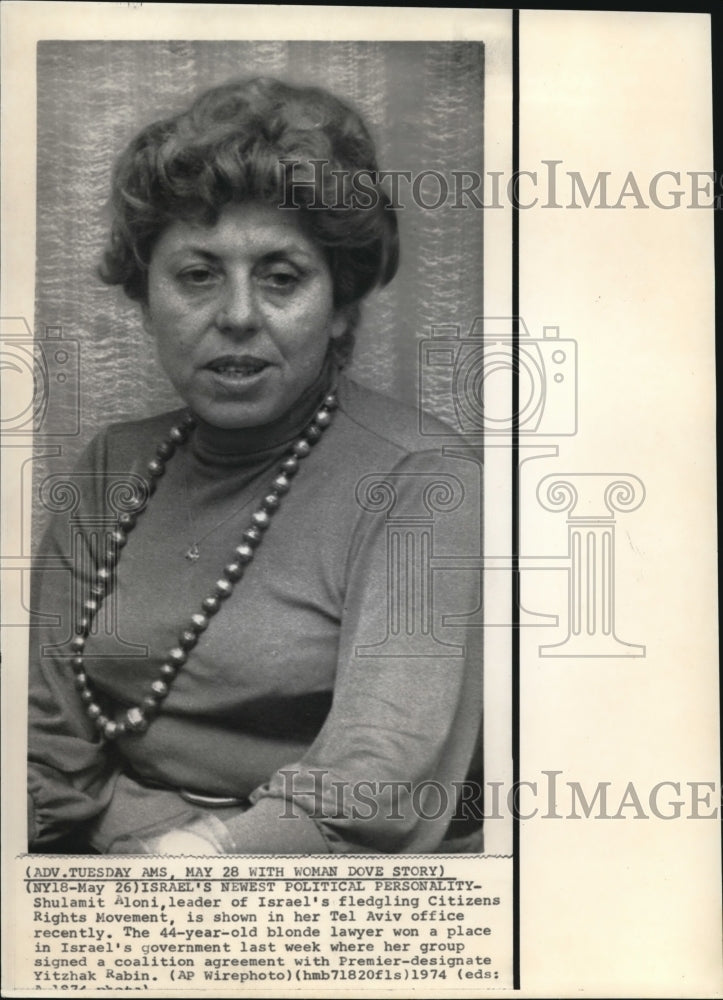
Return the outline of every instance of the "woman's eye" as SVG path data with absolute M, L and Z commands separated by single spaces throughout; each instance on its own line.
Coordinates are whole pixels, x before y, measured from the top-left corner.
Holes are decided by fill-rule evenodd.
M 301 279 L 297 273 L 285 270 L 272 270 L 263 275 L 262 280 L 273 289 L 286 291 L 294 289 Z
M 186 284 L 193 286 L 203 286 L 212 283 L 215 279 L 215 273 L 207 267 L 192 267 L 181 272 L 179 276 L 181 281 Z

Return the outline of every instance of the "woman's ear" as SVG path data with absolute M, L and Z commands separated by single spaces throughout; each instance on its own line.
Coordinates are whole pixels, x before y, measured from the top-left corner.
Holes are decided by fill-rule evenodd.
M 331 325 L 331 330 L 330 335 L 332 340 L 336 340 L 343 336 L 355 326 L 358 312 L 358 306 L 354 304 L 340 307 L 336 309 Z

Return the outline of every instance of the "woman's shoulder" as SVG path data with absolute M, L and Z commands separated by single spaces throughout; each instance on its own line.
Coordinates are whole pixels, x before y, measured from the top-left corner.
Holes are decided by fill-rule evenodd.
M 95 434 L 86 449 L 86 457 L 93 465 L 104 464 L 116 465 L 119 461 L 125 464 L 139 458 L 154 458 L 155 448 L 186 411 L 182 408 L 144 418 L 113 422 L 105 426 Z
M 162 436 L 166 434 L 170 428 L 180 420 L 187 411 L 184 407 L 139 419 L 113 422 L 107 426 L 106 431 L 109 438 L 120 440 L 133 440 L 140 441 L 147 440 L 154 434 Z
M 459 439 L 459 435 L 450 427 L 435 416 L 361 384 L 345 376 L 341 376 L 339 382 L 339 402 L 340 410 L 354 426 L 359 437 L 366 437 L 373 447 L 389 449 L 408 454 L 438 450 L 442 444 L 448 445 Z

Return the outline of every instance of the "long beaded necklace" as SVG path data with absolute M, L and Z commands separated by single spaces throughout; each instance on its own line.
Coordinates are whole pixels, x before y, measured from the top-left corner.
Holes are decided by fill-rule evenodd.
M 307 456 L 331 422 L 337 403 L 336 393 L 332 391 L 326 395 L 308 427 L 289 449 L 259 506 L 251 516 L 249 525 L 242 533 L 242 539 L 210 593 L 201 603 L 202 611 L 191 615 L 188 625 L 179 634 L 177 644 L 167 652 L 157 680 L 151 682 L 148 694 L 137 704 L 126 709 L 119 720 L 111 718 L 103 712 L 85 669 L 84 652 L 92 624 L 112 586 L 113 572 L 120 558 L 120 553 L 143 510 L 145 501 L 138 496 L 135 509 L 121 513 L 109 538 L 109 546 L 105 553 L 105 565 L 98 569 L 88 597 L 83 603 L 83 615 L 76 624 L 76 636 L 70 641 L 73 654 L 71 663 L 75 676 L 75 684 L 86 713 L 106 740 L 111 741 L 122 735 L 143 733 L 157 714 L 175 678 L 213 617 L 244 575 L 246 566 L 252 561 L 283 495 L 288 492 L 301 460 Z M 147 465 L 149 479 L 146 484 L 148 496 L 152 495 L 165 471 L 166 462 L 173 456 L 178 446 L 186 442 L 196 423 L 190 413 L 171 428 L 166 438 L 157 446 L 156 455 Z

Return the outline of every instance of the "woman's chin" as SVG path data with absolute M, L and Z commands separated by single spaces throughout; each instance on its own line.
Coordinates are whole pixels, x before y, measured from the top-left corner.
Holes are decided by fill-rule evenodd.
M 209 425 L 225 430 L 238 430 L 260 428 L 274 423 L 284 417 L 315 384 L 318 374 L 309 374 L 305 379 L 285 379 L 277 366 L 268 366 L 260 371 L 250 374 L 204 370 L 200 378 L 196 378 L 190 385 L 176 386 L 181 396 L 195 415 Z
M 206 424 L 222 430 L 241 430 L 266 427 L 283 417 L 293 403 L 285 398 L 278 398 L 269 392 L 260 399 L 209 398 L 195 394 L 185 397 L 186 403 L 195 416 Z
M 274 421 L 277 416 L 268 405 L 264 406 L 230 402 L 223 403 L 202 401 L 190 401 L 189 405 L 196 417 L 201 419 L 204 423 L 222 430 L 241 430 L 262 427 Z
M 274 391 L 274 386 L 270 377 L 270 368 L 251 374 L 243 374 L 239 372 L 218 372 L 204 371 L 200 384 L 193 385 L 190 391 L 182 392 L 182 396 L 195 415 L 208 424 L 226 430 L 260 427 L 274 421 L 285 412 L 289 404 L 282 394 Z

